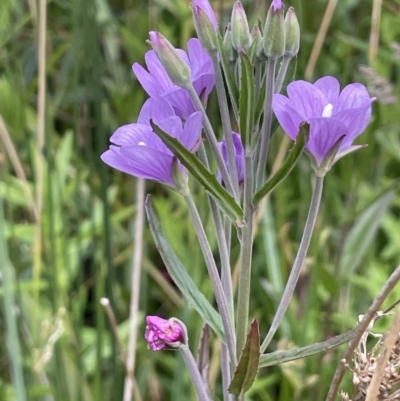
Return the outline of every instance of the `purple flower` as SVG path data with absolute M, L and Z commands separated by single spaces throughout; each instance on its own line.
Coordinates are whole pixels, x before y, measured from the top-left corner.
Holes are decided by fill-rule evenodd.
M 148 71 L 137 63 L 133 63 L 133 71 L 147 93 L 152 97 L 163 97 L 169 102 L 175 111 L 177 116 L 186 119 L 195 111 L 193 104 L 187 91 L 173 83 L 162 65 L 154 50 L 146 52 L 145 59 Z M 215 84 L 215 78 L 211 59 L 203 49 L 198 39 L 190 39 L 187 44 L 188 50 L 188 56 L 182 49 L 177 49 L 178 53 L 187 64 L 191 71 L 192 83 L 197 93 L 206 101 Z
M 161 318 L 157 316 L 147 316 L 146 320 L 147 324 L 145 334 L 145 338 L 148 343 L 150 348 L 154 351 L 159 351 L 157 350 L 176 348 L 178 344 L 172 344 L 175 343 L 186 343 L 186 338 L 185 331 L 181 325 L 174 318 L 167 320 Z
M 242 144 L 240 135 L 236 132 L 232 132 L 233 141 L 235 156 L 237 170 L 238 176 L 238 181 L 239 183 L 243 182 L 244 178 L 244 149 Z M 226 140 L 224 137 L 223 141 L 219 142 L 218 144 L 225 163 L 227 166 L 229 172 L 229 162 L 227 148 L 226 144 Z M 219 170 L 217 176 L 217 177 L 220 182 L 222 182 L 222 178 Z
M 137 123 L 125 125 L 117 129 L 109 140 L 113 143 L 107 151 L 101 155 L 101 159 L 110 166 L 133 176 L 152 180 L 166 184 L 177 189 L 173 176 L 173 169 L 174 155 L 153 131 L 149 123 L 151 119 L 160 129 L 177 139 L 189 150 L 193 148 L 198 140 L 202 127 L 202 117 L 200 112 L 196 112 L 190 115 L 183 125 L 181 117 L 176 116 L 172 108 L 167 101 L 161 98 L 151 98 L 146 101 L 139 116 Z M 178 162 L 182 174 L 185 178 L 188 171 Z
M 195 18 L 199 18 L 199 9 L 203 12 L 205 13 L 212 25 L 216 32 L 218 28 L 218 24 L 215 17 L 214 12 L 208 0 L 194 0 L 192 4 L 192 7 Z
M 374 99 L 370 97 L 364 85 L 357 83 L 349 84 L 340 93 L 340 85 L 336 78 L 328 76 L 318 80 L 313 84 L 301 80 L 292 82 L 287 88 L 288 97 L 276 93 L 273 98 L 273 110 L 281 126 L 291 139 L 295 141 L 298 133 L 300 122 L 307 121 L 310 125 L 310 136 L 306 148 L 319 166 L 338 141 L 343 138 L 337 153 L 336 160 L 353 149 L 352 144 L 356 137 L 364 131 L 369 122 L 371 115 L 371 104 Z

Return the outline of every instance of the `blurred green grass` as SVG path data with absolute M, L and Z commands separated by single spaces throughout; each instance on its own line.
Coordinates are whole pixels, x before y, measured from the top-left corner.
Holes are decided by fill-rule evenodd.
M 189 2 L 166 0 L 138 1 L 77 0 L 48 2 L 46 25 L 40 19 L 40 3 L 3 0 L 0 9 L 0 115 L 5 122 L 0 128 L 0 195 L 3 200 L 5 220 L 0 228 L 7 242 L 10 264 L 5 263 L 3 254 L 1 281 L 4 285 L 6 268 L 12 279 L 22 358 L 21 372 L 29 400 L 121 400 L 125 373 L 106 315 L 98 300 L 102 297 L 110 298 L 123 344 L 127 344 L 133 228 L 135 224 L 135 180 L 106 167 L 98 157 L 108 146 L 108 138 L 118 126 L 135 120 L 146 96 L 130 70 L 132 62 L 143 62 L 148 30 L 161 30 L 175 45 L 183 47 L 193 32 Z M 371 84 L 372 78 L 359 70 L 359 64 L 368 65 L 391 84 L 395 101 L 386 105 L 384 96 L 374 103 L 372 124 L 357 142 L 368 143 L 368 147 L 340 161 L 327 176 L 322 206 L 309 254 L 309 260 L 279 335 L 289 343 L 273 343 L 270 350 L 321 341 L 354 326 L 358 315 L 365 311 L 382 284 L 400 260 L 400 201 L 398 180 L 400 169 L 400 68 L 400 57 L 389 45 L 400 40 L 400 0 L 387 0 L 382 6 L 378 55 L 371 59 L 370 37 L 373 0 L 345 0 L 336 6 L 314 68 L 309 79 L 334 74 L 343 85 L 355 81 Z M 264 334 L 271 320 L 300 239 L 307 212 L 311 186 L 309 165 L 305 157 L 287 180 L 273 194 L 267 207 L 263 209 L 259 232 L 255 242 L 251 308 Z M 143 335 L 145 314 L 174 315 L 188 324 L 192 349 L 196 349 L 201 323 L 195 312 L 187 307 L 168 277 L 147 228 L 144 234 L 144 256 L 140 298 L 140 312 L 135 377 L 142 400 L 181 400 L 196 399 L 187 376 L 182 374 L 183 364 L 175 353 L 154 353 L 147 350 Z M 249 393 L 249 400 L 323 400 L 338 360 L 337 351 L 322 355 L 260 371 L 259 380 Z M 212 294 L 198 245 L 180 197 L 155 184 L 146 183 L 169 239 L 200 289 L 211 299 Z M 328 1 L 286 1 L 295 7 L 303 31 L 296 79 L 303 79 Z M 5 315 L 0 311 L 0 400 L 17 400 L 18 389 L 13 386 L 6 340 Z M 45 81 L 39 79 L 38 33 L 42 26 L 46 33 Z M 254 0 L 245 2 L 251 21 L 263 20 L 268 3 Z M 211 383 L 217 383 L 218 342 L 212 342 Z M 228 22 L 231 2 L 213 1 L 222 21 Z M 271 144 L 271 162 L 285 144 L 279 130 Z M 209 229 L 212 225 L 204 196 L 198 192 L 201 213 Z M 211 99 L 210 114 L 216 122 L 215 99 Z M 400 297 L 399 288 L 387 301 L 388 305 Z M 233 265 L 238 252 L 235 235 L 233 239 Z M 6 295 L 0 286 L 1 300 Z M 39 201 L 43 206 L 34 213 Z

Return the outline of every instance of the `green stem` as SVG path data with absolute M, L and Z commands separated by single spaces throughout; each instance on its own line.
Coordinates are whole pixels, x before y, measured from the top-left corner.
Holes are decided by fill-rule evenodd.
M 287 73 L 288 67 L 292 58 L 288 56 L 284 56 L 279 70 L 277 78 L 275 82 L 275 89 L 274 93 L 279 93 L 281 92 L 283 83 Z
M 267 157 L 270 139 L 272 118 L 272 101 L 274 90 L 275 73 L 277 61 L 276 59 L 270 59 L 267 64 L 266 71 L 266 86 L 265 88 L 266 92 L 264 106 L 264 114 L 260 137 L 258 141 L 256 163 L 257 163 L 255 184 L 256 190 L 260 188 L 264 177 L 264 173 L 267 160 Z
M 252 248 L 253 242 L 253 219 L 252 192 L 253 185 L 252 162 L 252 157 L 251 146 L 247 146 L 245 152 L 245 172 L 246 176 L 244 182 L 244 203 L 245 219 L 246 223 L 243 227 L 241 232 L 242 236 L 241 241 L 241 263 L 239 275 L 238 300 L 237 307 L 236 350 L 238 359 L 245 344 L 248 324 L 249 304 L 250 295 L 251 273 Z
M 300 245 L 283 294 L 279 305 L 268 333 L 261 346 L 261 352 L 263 353 L 268 346 L 279 326 L 283 318 L 288 306 L 298 280 L 302 266 L 306 257 L 318 213 L 323 187 L 323 177 L 317 177 L 314 188 L 308 215 Z
M 8 249 L 4 232 L 3 200 L 0 197 L 0 227 L 3 227 L 0 230 L 0 260 L 3 285 L 4 313 L 6 324 L 6 341 L 9 354 L 10 371 L 13 384 L 15 391 L 16 399 L 20 401 L 26 401 L 27 399 L 25 384 L 23 375 L 21 350 L 17 325 L 17 320 L 14 295 L 13 292 L 15 287 L 11 265 L 8 254 Z
M 196 390 L 199 401 L 211 401 L 211 399 L 207 392 L 206 386 L 204 384 L 203 379 L 200 373 L 196 362 L 188 346 L 183 344 L 183 345 L 179 347 L 179 350 L 190 375 L 193 384 Z
M 220 65 L 217 54 L 217 53 L 211 55 L 215 75 L 217 95 L 223 129 L 224 137 L 226 141 L 229 165 L 229 173 L 233 184 L 235 199 L 239 200 L 239 186 L 237 168 L 235 154 L 230 117 L 230 115 L 224 83 Z
M 227 189 L 231 194 L 235 195 L 234 188 L 226 165 L 222 157 L 217 141 L 215 134 L 209 119 L 202 103 L 198 95 L 193 87 L 188 87 L 190 88 L 186 88 L 194 104 L 196 109 L 202 113 L 203 119 L 203 125 L 206 138 L 210 145 L 213 153 L 216 159 L 217 164 L 219 169 L 221 173 L 222 178 Z
M 215 295 L 216 300 L 223 324 L 227 344 L 232 365 L 236 365 L 235 340 L 232 327 L 232 323 L 229 314 L 229 310 L 216 264 L 202 223 L 198 211 L 191 195 L 184 196 L 184 197 L 200 244 L 211 281 Z

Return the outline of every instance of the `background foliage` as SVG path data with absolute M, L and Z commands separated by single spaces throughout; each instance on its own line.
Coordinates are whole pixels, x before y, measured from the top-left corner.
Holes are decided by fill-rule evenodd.
M 189 4 L 183 0 L 76 0 L 47 2 L 47 18 L 43 20 L 43 2 L 2 0 L 0 10 L 0 207 L 0 244 L 1 282 L 10 281 L 14 290 L 13 310 L 20 337 L 6 348 L 6 316 L 0 311 L 0 400 L 17 400 L 10 374 L 10 358 L 21 355 L 21 372 L 29 400 L 121 400 L 125 373 L 113 333 L 99 298 L 108 297 L 116 317 L 120 339 L 127 345 L 133 234 L 136 208 L 134 179 L 109 169 L 98 157 L 108 146 L 108 138 L 118 126 L 135 120 L 146 96 L 129 68 L 134 61 L 143 62 L 148 30 L 158 30 L 181 48 L 194 33 Z M 390 44 L 400 41 L 400 0 L 384 0 L 380 14 L 372 11 L 381 2 L 370 0 L 286 1 L 286 6 L 294 5 L 303 31 L 296 78 L 313 80 L 325 75 L 335 75 L 343 85 L 355 81 L 366 83 L 378 100 L 374 103 L 372 123 L 358 142 L 369 146 L 339 162 L 327 176 L 322 206 L 309 254 L 309 259 L 284 322 L 269 351 L 321 341 L 355 326 L 358 315 L 365 312 L 382 284 L 400 260 L 400 200 L 398 179 L 400 170 L 399 101 L 400 89 L 400 50 Z M 266 333 L 294 257 L 306 217 L 311 188 L 309 164 L 305 157 L 261 209 L 254 259 L 251 307 L 253 316 L 259 319 L 262 333 Z M 140 289 L 140 310 L 135 377 L 142 400 L 186 400 L 195 398 L 181 361 L 175 353 L 154 353 L 146 349 L 143 333 L 145 314 L 177 317 L 188 324 L 192 349 L 196 349 L 201 323 L 196 313 L 187 306 L 166 273 L 147 227 L 144 233 L 144 255 Z M 258 380 L 248 394 L 250 400 L 323 400 L 338 360 L 337 350 L 322 355 L 260 371 Z M 200 251 L 181 199 L 169 190 L 149 182 L 145 189 L 150 193 L 168 238 L 206 297 L 213 297 Z M 277 167 L 289 146 L 278 128 L 271 145 L 271 168 Z M 264 20 L 268 1 L 243 1 L 251 21 Z M 223 27 L 230 17 L 231 1 L 213 1 Z M 218 382 L 218 342 L 212 339 L 211 383 Z M 212 228 L 203 193 L 198 189 L 198 200 L 204 219 Z M 46 53 L 39 53 L 39 33 L 46 34 Z M 217 121 L 216 98 L 210 100 L 209 114 Z M 398 288 L 387 301 L 388 305 L 400 297 Z M 376 330 L 384 330 L 388 322 L 382 320 Z M 0 297 L 6 300 L 2 285 Z M 234 256 L 237 243 L 233 237 Z M 379 34 L 377 44 L 372 40 Z

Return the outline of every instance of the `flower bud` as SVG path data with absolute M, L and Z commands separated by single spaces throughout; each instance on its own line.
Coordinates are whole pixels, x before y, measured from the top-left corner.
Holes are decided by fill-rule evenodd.
M 234 64 L 238 57 L 237 52 L 234 48 L 232 44 L 232 38 L 231 23 L 228 23 L 227 26 L 224 36 L 223 41 L 223 49 L 226 56 L 230 64 Z
M 236 1 L 233 7 L 231 20 L 232 36 L 232 43 L 233 47 L 237 50 L 242 49 L 246 52 L 249 47 L 251 42 L 251 38 L 246 14 L 240 1 Z
M 154 351 L 165 349 L 177 349 L 183 344 L 187 344 L 187 336 L 186 329 L 182 322 L 175 318 L 170 318 L 168 321 L 157 316 L 147 316 L 146 320 L 147 324 L 145 334 L 145 338 L 148 343 L 148 346 Z
M 156 53 L 172 82 L 181 87 L 186 88 L 191 85 L 191 73 L 189 67 L 169 41 L 161 34 L 157 32 L 151 31 L 149 34 L 151 39 L 147 41 Z
M 256 55 L 261 42 L 261 47 L 262 45 L 262 34 L 259 28 L 258 24 L 255 24 L 252 29 L 251 33 L 252 43 L 250 48 L 251 58 L 252 59 L 255 53 Z
M 265 26 L 263 34 L 264 34 L 264 38 L 263 42 L 264 46 L 264 53 L 268 58 L 277 59 L 283 56 L 285 51 L 285 33 L 284 10 L 284 6 L 281 0 L 273 0 L 273 1 L 268 12 Z
M 286 39 L 285 48 L 285 56 L 293 57 L 296 56 L 299 50 L 300 42 L 300 26 L 293 7 L 289 7 L 285 17 L 285 41 Z
M 172 176 L 176 189 L 182 196 L 186 196 L 189 195 L 188 179 L 187 174 L 182 173 L 181 165 L 176 157 L 174 157 L 173 160 L 171 168 L 171 172 Z
M 208 0 L 194 0 L 192 5 L 192 9 L 194 20 L 195 28 L 199 39 L 203 47 L 207 52 L 211 52 L 213 53 L 217 51 L 218 47 L 217 33 L 218 25 L 216 20 L 211 6 Z

